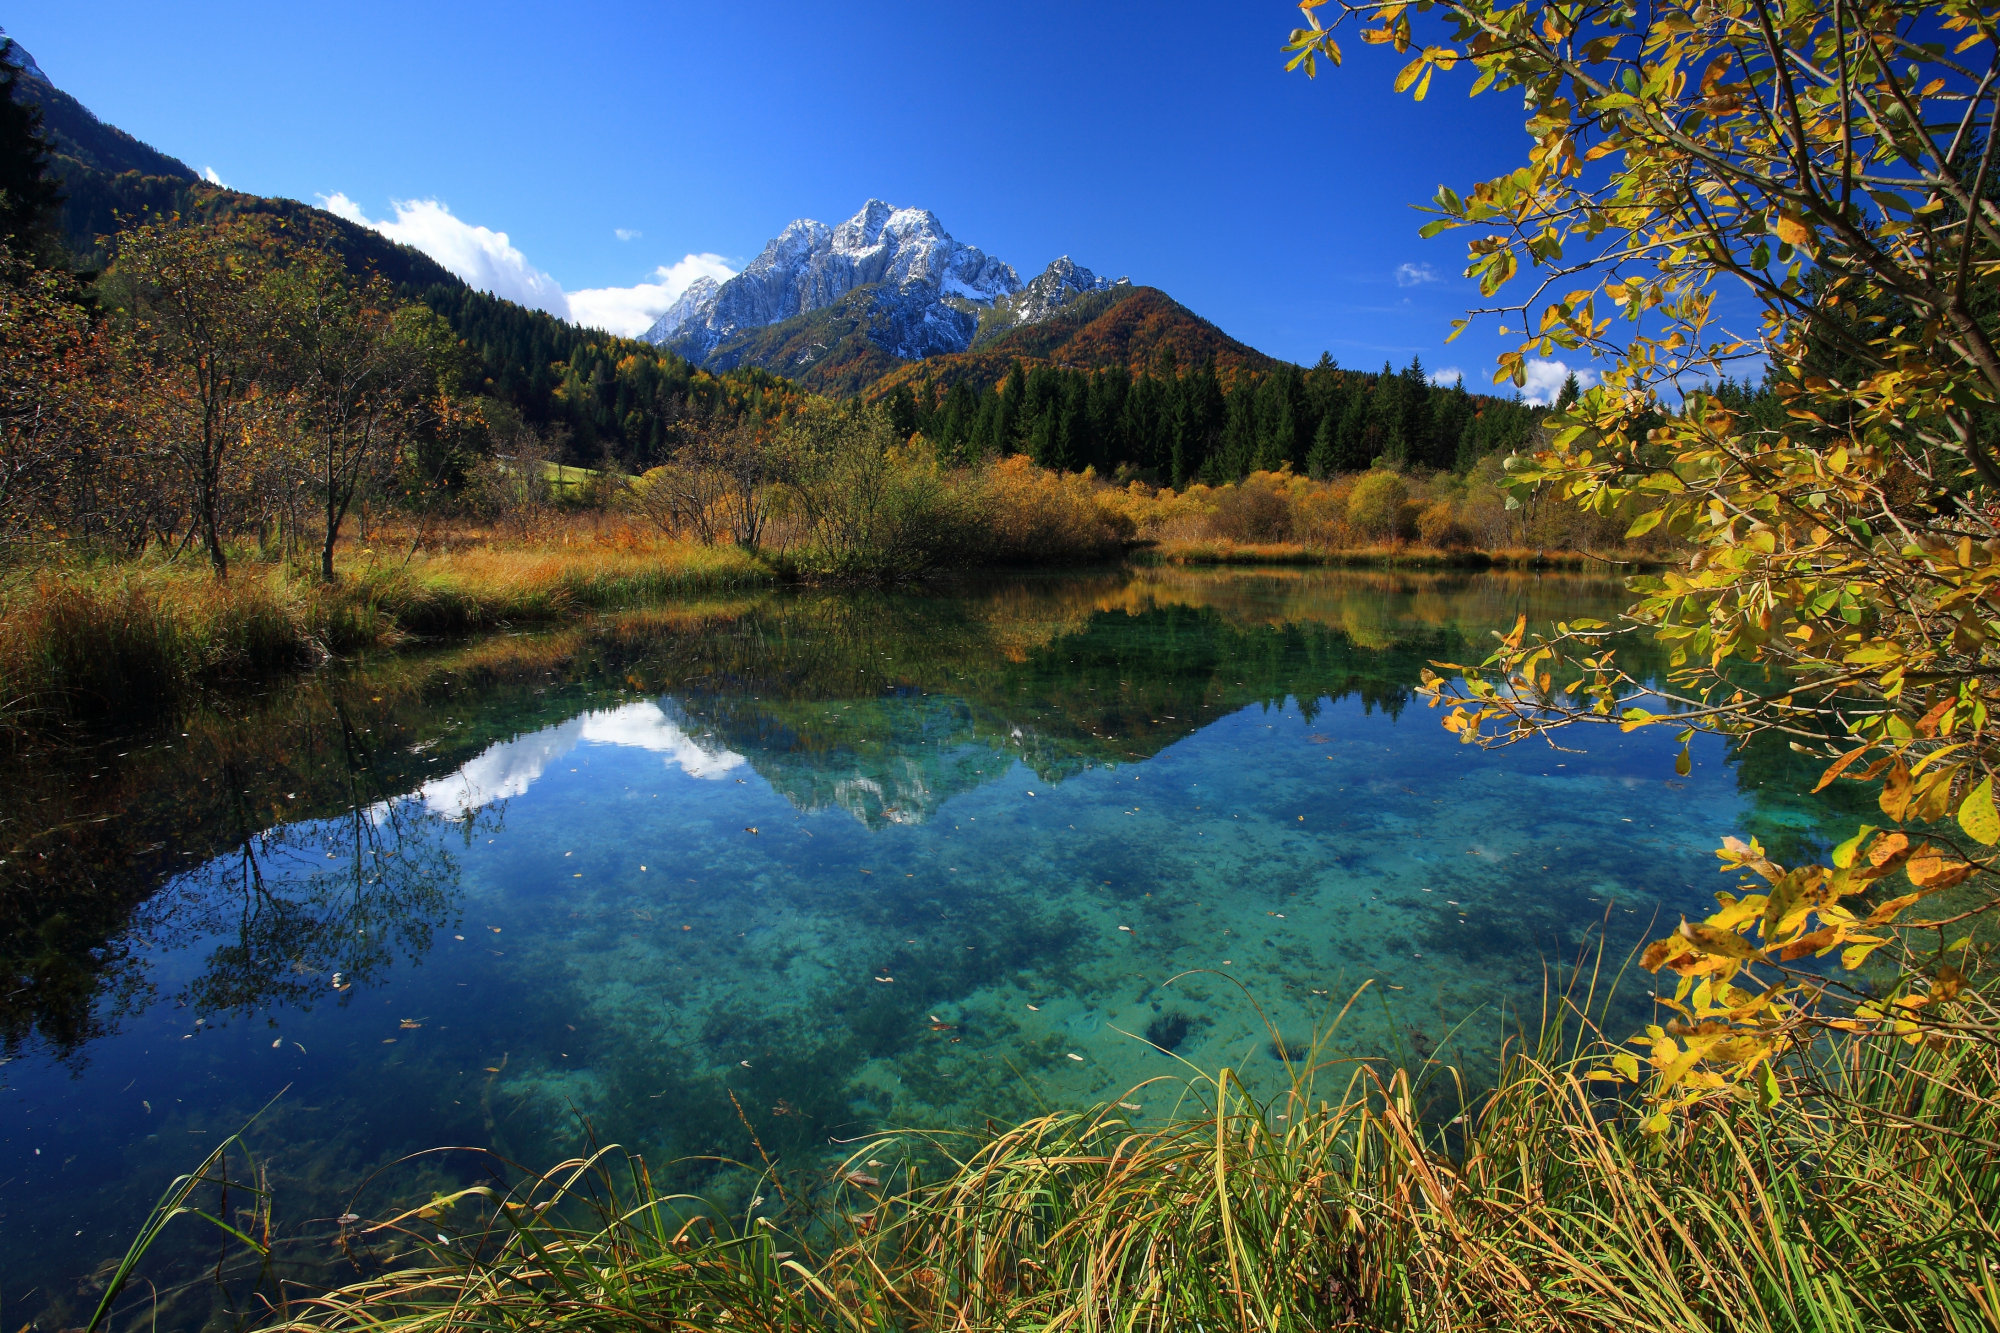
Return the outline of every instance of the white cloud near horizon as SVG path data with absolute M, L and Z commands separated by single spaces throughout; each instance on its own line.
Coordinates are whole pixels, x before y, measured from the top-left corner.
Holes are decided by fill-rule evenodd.
M 640 229 L 614 228 L 614 234 L 619 241 L 626 242 L 640 238 L 644 235 Z
M 458 219 L 441 200 L 391 200 L 394 220 L 370 220 L 358 203 L 341 192 L 320 196 L 320 204 L 329 212 L 419 250 L 474 287 L 569 321 L 631 338 L 643 333 L 698 277 L 708 276 L 724 282 L 736 272 L 718 254 L 689 254 L 677 263 L 656 268 L 651 281 L 621 288 L 599 288 L 566 293 L 556 278 L 534 266 L 504 233 Z
M 204 166 L 201 174 L 203 180 L 210 184 L 223 188 L 228 188 L 213 166 Z
M 1442 387 L 1446 387 L 1463 382 L 1464 376 L 1463 371 L 1456 367 L 1447 367 L 1431 373 L 1428 378 L 1431 385 Z
M 1408 287 L 1437 282 L 1441 280 L 1440 276 L 1432 266 L 1427 263 L 1402 263 L 1395 269 L 1395 279 L 1398 287 Z
M 1574 373 L 1581 389 L 1588 389 L 1598 382 L 1597 372 L 1584 367 L 1572 367 L 1560 360 L 1529 359 L 1525 365 L 1525 382 L 1522 388 L 1523 400 L 1532 405 L 1547 406 L 1555 402 L 1567 377 Z
M 690 254 L 674 264 L 659 267 L 653 274 L 655 281 L 622 288 L 588 289 L 568 294 L 574 322 L 599 328 L 627 338 L 643 334 L 699 277 L 711 277 L 719 284 L 734 276 L 735 272 L 719 254 Z

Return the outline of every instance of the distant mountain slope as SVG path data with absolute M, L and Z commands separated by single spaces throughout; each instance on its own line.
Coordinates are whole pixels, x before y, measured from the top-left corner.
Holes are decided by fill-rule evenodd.
M 20 72 L 19 95 L 42 110 L 44 137 L 57 157 L 67 157 L 89 169 L 109 175 L 135 172 L 144 176 L 168 177 L 190 182 L 200 179 L 195 171 L 182 162 L 156 150 L 117 127 L 106 125 L 72 96 L 55 87 L 26 50 L 15 43 L 11 60 Z M 0 40 L 5 40 L 5 30 L 0 28 Z
M 971 350 L 902 365 L 867 387 L 868 397 L 883 397 L 900 385 L 933 382 L 947 388 L 960 383 L 985 391 L 1002 382 L 1015 362 L 1091 370 L 1113 368 L 1135 370 L 1158 367 L 1169 356 L 1182 370 L 1208 363 L 1219 372 L 1275 370 L 1283 363 L 1237 340 L 1156 288 L 1123 286 L 1084 294 L 1038 323 L 1005 330 L 990 341 L 978 340 Z
M 921 323 L 931 311 L 927 302 L 909 299 L 888 284 L 873 284 L 849 291 L 833 304 L 773 324 L 744 330 L 717 342 L 698 362 L 706 368 L 719 373 L 755 366 L 785 377 L 812 392 L 844 397 L 858 393 L 906 363 L 883 347 L 897 344 L 900 324 Z M 946 309 L 946 317 L 964 319 L 969 337 L 973 320 Z
M 24 47 L 12 45 L 9 60 L 19 74 L 14 86 L 17 100 L 40 109 L 43 137 L 51 152 L 50 167 L 63 189 L 62 227 L 70 247 L 87 266 L 98 267 L 106 258 L 96 238 L 117 231 L 120 217 L 186 210 L 188 194 L 200 177 L 184 163 L 158 151 L 115 126 L 105 124 L 69 94 L 55 87 Z

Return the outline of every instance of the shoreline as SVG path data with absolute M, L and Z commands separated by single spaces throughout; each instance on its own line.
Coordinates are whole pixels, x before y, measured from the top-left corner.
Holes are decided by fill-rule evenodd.
M 844 587 L 844 580 L 804 581 L 783 557 L 677 544 L 648 548 L 484 548 L 396 563 L 351 565 L 335 585 L 276 564 L 241 563 L 228 581 L 217 584 L 202 566 L 145 561 L 20 570 L 0 598 L 0 734 L 49 735 L 69 727 L 142 724 L 172 715 L 205 695 L 309 672 L 328 662 L 448 637 L 580 623 L 593 615 L 644 610 L 699 597 L 813 585 Z M 1618 564 L 1576 552 L 1438 551 L 1419 548 L 1318 549 L 1302 546 L 1199 543 L 1132 546 L 1122 560 L 968 570 L 943 569 L 894 585 L 945 593 L 968 578 L 1033 577 L 1174 567 L 1255 570 L 1347 569 L 1410 572 L 1584 572 L 1616 577 L 1624 570 L 1662 567 L 1666 562 Z

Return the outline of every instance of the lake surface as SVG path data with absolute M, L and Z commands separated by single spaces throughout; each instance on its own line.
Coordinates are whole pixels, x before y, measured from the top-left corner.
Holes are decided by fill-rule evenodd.
M 1483 658 L 1496 627 L 1616 611 L 1616 584 L 1558 576 L 1150 570 L 994 584 L 933 595 L 772 593 L 413 653 L 318 674 L 145 733 L 10 762 L 0 780 L 0 985 L 0 1323 L 88 1317 L 98 1265 L 121 1252 L 159 1189 L 268 1104 L 251 1131 L 301 1265 L 330 1257 L 331 1219 L 349 1209 L 371 1217 L 457 1178 L 449 1157 L 369 1176 L 404 1153 L 456 1143 L 550 1166 L 591 1135 L 640 1150 L 675 1183 L 728 1196 L 744 1178 L 691 1156 L 753 1157 L 746 1119 L 771 1154 L 796 1165 L 885 1126 L 955 1127 L 1119 1098 L 1144 1081 L 1230 1065 L 1268 1089 L 1289 1076 L 1271 1037 L 1299 1047 L 1368 982 L 1326 1053 L 1489 1066 L 1501 1038 L 1538 1011 L 1546 978 L 1601 934 L 1621 956 L 1656 920 L 1709 905 L 1720 837 L 1754 831 L 1781 857 L 1818 844 L 1817 818 L 1784 760 L 1698 742 L 1691 776 L 1677 779 L 1667 732 L 1578 736 L 1587 752 L 1461 747 L 1411 692 L 1426 661 Z M 1175 1088 L 1160 1081 L 1131 1096 L 1143 1119 L 1171 1113 Z M 161 1264 L 215 1252 L 207 1236 L 162 1250 Z M 1644 1016 L 1644 976 L 1620 1015 Z

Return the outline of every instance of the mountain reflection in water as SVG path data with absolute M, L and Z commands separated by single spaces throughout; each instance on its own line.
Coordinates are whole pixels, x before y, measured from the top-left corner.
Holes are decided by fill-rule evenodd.
M 349 1209 L 371 1168 L 440 1143 L 492 1146 L 530 1164 L 556 1161 L 582 1130 L 641 1149 L 679 1184 L 728 1192 L 732 1176 L 687 1158 L 753 1156 L 737 1098 L 766 1151 L 801 1163 L 879 1125 L 954 1125 L 1104 1099 L 1180 1066 L 1240 1065 L 1255 1086 L 1283 1079 L 1264 1018 L 1296 1044 L 1366 981 L 1386 1002 L 1350 1018 L 1337 1053 L 1395 1059 L 1433 1048 L 1476 1069 L 1558 966 L 1600 928 L 1619 949 L 1708 891 L 1717 837 L 1749 830 L 1778 850 L 1816 840 L 1816 807 L 1767 798 L 1761 781 L 1788 761 L 1697 744 L 1694 774 L 1675 780 L 1669 736 L 1587 736 L 1588 754 L 1464 749 L 1409 702 L 1427 662 L 1479 660 L 1497 627 L 1616 612 L 1616 585 L 1561 576 L 1151 570 L 1008 582 L 938 594 L 776 593 L 615 617 L 564 632 L 490 638 L 338 668 L 205 709 L 170 728 L 27 755 L 0 774 L 0 1106 L 0 1320 L 82 1320 L 95 1261 L 119 1251 L 160 1186 L 281 1092 L 256 1126 L 293 1236 Z M 400 1195 L 453 1182 L 456 1165 L 439 1162 L 374 1189 Z M 209 1311 L 192 1295 L 165 1323 L 199 1323 Z M 1173 1095 L 1156 1085 L 1146 1114 L 1169 1113 Z M 287 1259 L 310 1279 L 321 1251 Z

